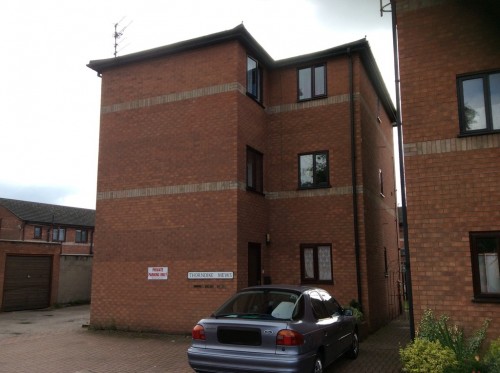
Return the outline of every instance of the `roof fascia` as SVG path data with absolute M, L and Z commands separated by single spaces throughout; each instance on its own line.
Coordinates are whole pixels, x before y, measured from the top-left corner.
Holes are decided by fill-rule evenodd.
M 270 70 L 311 63 L 339 56 L 347 56 L 353 53 L 358 53 L 379 96 L 391 120 L 395 121 L 395 108 L 376 63 L 367 40 L 362 39 L 325 50 L 312 53 L 275 61 L 250 34 L 242 24 L 232 29 L 192 39 L 160 47 L 113 58 L 91 61 L 86 65 L 100 75 L 106 70 L 125 65 L 175 54 L 186 51 L 214 45 L 235 40 L 239 40 L 258 61 Z
M 270 56 L 251 35 L 242 24 L 232 29 L 176 43 L 160 47 L 113 58 L 90 61 L 87 66 L 100 74 L 108 69 L 133 63 L 180 53 L 186 51 L 214 45 L 235 40 L 239 41 L 263 64 L 269 67 L 275 62 Z

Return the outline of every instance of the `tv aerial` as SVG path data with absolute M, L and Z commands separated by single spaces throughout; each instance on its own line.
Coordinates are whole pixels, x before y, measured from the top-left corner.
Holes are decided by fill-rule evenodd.
M 122 28 L 118 28 L 123 21 L 125 17 L 123 17 L 120 21 L 114 24 L 114 35 L 113 33 L 114 41 L 114 57 L 117 57 L 118 52 L 124 49 L 128 44 L 124 47 L 123 47 L 118 50 L 118 48 L 122 42 L 126 40 L 127 39 L 124 39 L 120 40 L 123 35 L 125 30 L 129 27 L 132 22 L 131 20 L 127 25 Z

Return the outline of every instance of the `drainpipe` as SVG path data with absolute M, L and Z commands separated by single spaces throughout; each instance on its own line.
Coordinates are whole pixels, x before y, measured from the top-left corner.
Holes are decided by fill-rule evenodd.
M 402 213 L 405 256 L 405 270 L 406 288 L 409 307 L 409 312 L 410 334 L 411 340 L 414 340 L 415 336 L 412 287 L 410 261 L 410 253 L 408 233 L 406 195 L 404 164 L 404 158 L 402 132 L 402 120 L 401 109 L 400 86 L 399 61 L 399 54 L 397 32 L 396 0 L 391 0 L 392 20 L 393 45 L 394 57 L 395 84 L 396 92 L 396 123 L 398 134 L 398 145 L 400 173 L 401 192 L 402 200 Z
M 351 151 L 352 195 L 354 234 L 355 254 L 358 300 L 360 306 L 360 310 L 363 311 L 361 274 L 360 255 L 359 230 L 358 205 L 357 200 L 357 189 L 356 166 L 356 155 L 355 120 L 354 116 L 355 112 L 354 101 L 353 63 L 353 58 L 349 47 L 347 51 L 349 59 L 349 92 L 350 114 L 351 138 Z

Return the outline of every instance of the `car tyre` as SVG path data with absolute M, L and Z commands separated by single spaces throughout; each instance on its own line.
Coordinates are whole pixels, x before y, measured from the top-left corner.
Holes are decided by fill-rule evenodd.
M 359 351 L 359 339 L 357 330 L 354 330 L 352 337 L 352 343 L 346 354 L 349 358 L 354 359 L 355 359 L 358 357 Z
M 313 368 L 312 373 L 323 373 L 323 362 L 322 357 L 320 353 L 319 352 L 316 356 Z

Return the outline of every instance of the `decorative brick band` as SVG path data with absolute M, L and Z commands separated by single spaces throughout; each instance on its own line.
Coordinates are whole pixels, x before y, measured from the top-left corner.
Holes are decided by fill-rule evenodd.
M 235 91 L 245 94 L 246 91 L 244 86 L 237 82 L 236 82 L 212 86 L 188 91 L 175 93 L 153 97 L 137 100 L 105 106 L 101 107 L 101 113 L 105 114 L 148 107 L 158 105 L 175 102 L 223 93 Z
M 235 181 L 222 181 L 217 182 L 156 187 L 102 192 L 97 192 L 97 200 L 125 199 L 129 198 L 148 197 L 168 195 L 176 195 L 189 193 L 212 192 L 232 190 L 246 190 L 246 183 Z M 335 196 L 352 194 L 352 186 L 320 189 L 274 192 L 265 193 L 266 199 L 273 200 L 281 199 L 314 197 L 325 196 Z M 363 187 L 358 185 L 357 192 L 363 194 Z
M 349 94 L 341 94 L 343 95 L 330 96 L 324 99 L 313 100 L 304 102 L 294 103 L 274 106 L 266 108 L 266 114 L 275 114 L 293 111 L 309 108 L 317 107 L 335 104 L 346 102 L 349 102 Z M 355 100 L 359 95 L 359 93 L 355 93 Z
M 189 91 L 175 93 L 147 98 L 104 106 L 100 109 L 102 114 L 106 114 L 154 106 L 196 98 L 235 91 L 237 91 L 244 95 L 246 94 L 246 90 L 244 86 L 237 82 L 233 82 L 214 86 L 206 87 Z M 324 99 L 281 105 L 270 107 L 266 109 L 266 113 L 270 114 L 274 114 L 299 110 L 308 108 L 317 107 L 341 103 L 349 101 L 349 94 L 341 94 L 343 95 L 331 96 Z M 360 93 L 355 93 L 356 100 Z
M 244 184 L 233 181 L 220 181 L 222 182 L 217 182 L 194 184 L 190 184 L 169 186 L 133 189 L 117 191 L 99 192 L 97 194 L 97 200 L 119 199 L 128 198 L 146 197 L 168 195 L 175 195 L 189 193 L 209 192 L 239 189 L 243 189 L 245 188 Z
M 482 149 L 499 148 L 500 146 L 500 134 L 490 134 L 488 135 L 476 136 L 429 141 L 406 144 L 404 146 L 405 157 L 435 154 Z
M 266 198 L 270 200 L 298 198 L 318 197 L 325 196 L 333 196 L 348 195 L 352 194 L 353 189 L 352 186 L 343 186 L 345 187 L 323 188 L 319 189 L 301 190 L 274 192 L 266 193 Z M 363 193 L 363 187 L 358 185 L 356 189 L 358 193 Z

